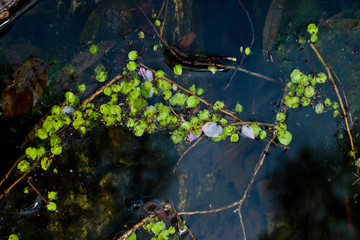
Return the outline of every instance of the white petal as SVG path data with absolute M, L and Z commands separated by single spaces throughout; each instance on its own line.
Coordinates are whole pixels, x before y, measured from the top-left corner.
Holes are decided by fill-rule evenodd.
M 217 123 L 213 122 L 208 122 L 200 128 L 204 133 L 206 136 L 211 137 L 215 137 L 219 136 L 222 132 L 223 131 L 221 126 L 217 125 Z
M 253 130 L 251 126 L 247 125 L 242 125 L 241 132 L 241 136 L 246 137 L 244 138 L 248 138 L 255 139 Z

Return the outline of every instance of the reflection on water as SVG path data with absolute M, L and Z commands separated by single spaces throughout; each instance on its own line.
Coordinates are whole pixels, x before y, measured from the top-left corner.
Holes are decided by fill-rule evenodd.
M 172 202 L 177 211 L 189 211 L 214 209 L 240 200 L 266 142 L 240 138 L 239 143 L 219 142 L 204 139 L 183 158 L 174 175 L 172 170 L 180 155 L 188 146 L 174 145 L 166 132 L 137 138 L 124 128 L 96 127 L 83 138 L 75 134 L 67 138 L 67 145 L 63 155 L 54 163 L 59 173 L 39 172 L 32 181 L 43 195 L 52 190 L 59 191 L 58 212 L 48 212 L 37 194 L 23 195 L 22 190 L 29 185 L 23 180 L 5 199 L 0 200 L 0 233 L 2 239 L 14 232 L 21 233 L 21 239 L 110 239 L 144 217 L 136 206 L 150 200 Z M 30 56 L 42 58 L 47 64 L 49 75 L 48 87 L 33 110 L 11 120 L 1 120 L 1 152 L 11 151 L 10 162 L 3 163 L 2 176 L 20 154 L 22 141 L 35 123 L 52 105 L 62 101 L 63 92 L 85 82 L 91 93 L 101 85 L 94 81 L 92 66 L 96 62 L 104 64 L 112 75 L 122 71 L 127 51 L 135 49 L 140 52 L 146 65 L 171 71 L 163 61 L 163 52 L 154 53 L 151 47 L 159 41 L 150 37 L 141 42 L 135 33 L 139 27 L 148 37 L 153 33 L 131 1 L 113 1 L 96 4 L 89 1 L 65 1 L 53 5 L 44 0 L 16 22 L 0 39 L 2 79 L 1 88 L 5 88 L 5 81 L 14 69 Z M 353 198 L 358 191 L 357 185 L 351 186 L 354 176 L 348 166 L 346 140 L 339 138 L 343 127 L 327 114 L 316 115 L 310 107 L 288 112 L 288 127 L 293 134 L 293 141 L 287 151 L 272 146 L 254 183 L 250 194 L 242 208 L 242 212 L 248 239 L 356 239 L 359 223 L 356 213 L 358 206 Z M 205 89 L 204 98 L 211 102 L 222 99 L 230 109 L 239 101 L 245 108 L 240 118 L 268 122 L 274 121 L 274 108 L 281 97 L 284 81 L 295 66 L 307 72 L 323 70 L 312 54 L 296 42 L 309 22 L 334 15 L 342 8 L 346 14 L 355 2 L 330 4 L 326 1 L 293 1 L 287 5 L 273 52 L 275 63 L 264 62 L 262 50 L 262 28 L 270 1 L 243 1 L 255 25 L 255 44 L 250 57 L 245 60 L 243 67 L 281 80 L 277 84 L 238 72 L 227 91 L 220 91 L 233 73 L 185 72 L 181 84 L 187 88 L 194 84 Z M 169 19 L 163 35 L 174 46 L 180 37 L 192 31 L 197 35 L 185 51 L 192 54 L 222 55 L 240 58 L 239 46 L 248 46 L 250 39 L 250 29 L 246 17 L 238 3 L 234 0 L 225 2 L 213 1 L 184 1 L 184 18 L 172 14 L 178 1 L 169 1 Z M 238 215 L 232 209 L 217 213 L 184 217 L 197 239 L 242 239 L 242 231 Z M 353 70 L 359 61 L 341 54 L 343 47 L 335 46 L 330 37 L 337 32 L 329 27 L 324 36 L 323 49 L 329 49 L 351 63 Z M 92 60 L 84 53 L 90 41 L 98 43 L 111 43 L 105 54 L 97 59 Z M 336 63 L 336 69 L 340 68 L 346 90 L 355 84 L 359 73 L 346 70 L 347 64 Z M 62 68 L 75 59 L 82 70 L 69 81 L 62 75 Z M 349 102 L 356 105 L 357 89 L 353 87 Z M 160 9 L 162 1 L 151 1 L 155 9 Z M 323 91 L 331 97 L 331 87 L 323 87 Z M 353 42 L 343 49 L 357 49 Z M 348 37 L 338 33 L 336 39 Z M 347 80 L 353 72 L 355 80 Z

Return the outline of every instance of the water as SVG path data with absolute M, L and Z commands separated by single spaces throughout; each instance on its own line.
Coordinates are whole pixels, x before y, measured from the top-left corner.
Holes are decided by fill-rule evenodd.
M 58 212 L 48 212 L 43 201 L 36 212 L 29 212 L 39 200 L 37 194 L 26 195 L 21 192 L 29 185 L 23 179 L 1 202 L 0 235 L 5 239 L 12 233 L 21 233 L 21 239 L 110 239 L 138 221 L 141 215 L 136 205 L 148 201 L 165 201 L 173 203 L 177 211 L 191 211 L 213 209 L 238 201 L 242 196 L 266 142 L 241 138 L 239 142 L 203 140 L 183 158 L 174 175 L 172 171 L 179 157 L 189 145 L 174 145 L 168 134 L 163 132 L 138 138 L 124 128 L 97 126 L 82 139 L 77 133 L 67 137 L 64 152 L 55 162 L 49 172 L 36 171 L 31 181 L 44 196 L 49 191 L 58 191 Z M 359 224 L 357 199 L 358 185 L 352 186 L 356 171 L 350 164 L 350 159 L 346 157 L 349 147 L 346 135 L 341 139 L 344 128 L 341 118 L 331 118 L 331 112 L 317 115 L 311 107 L 288 111 L 287 127 L 294 137 L 289 149 L 272 146 L 241 210 L 248 239 L 355 239 Z M 88 90 L 81 98 L 85 98 L 102 85 L 94 80 L 93 67 L 84 68 L 79 77 L 69 81 L 62 72 L 63 67 L 73 59 L 88 51 L 87 41 L 114 43 L 111 49 L 97 61 L 109 68 L 111 78 L 121 72 L 129 50 L 138 50 L 145 65 L 171 74 L 171 69 L 166 65 L 162 51 L 154 53 L 151 47 L 159 41 L 150 37 L 151 29 L 132 1 L 105 1 L 100 4 L 89 1 L 56 2 L 42 1 L 20 18 L 2 34 L 0 41 L 2 72 L 2 89 L 11 72 L 29 56 L 37 56 L 47 63 L 49 80 L 40 101 L 29 111 L 20 116 L 1 120 L 1 152 L 6 153 L 7 161 L 2 160 L 2 177 L 23 152 L 22 143 L 27 134 L 52 105 L 62 102 L 64 91 L 76 88 L 77 84 L 86 83 Z M 324 1 L 293 1 L 286 4 L 278 36 L 272 51 L 274 63 L 264 60 L 262 49 L 262 30 L 270 1 L 243 1 L 249 12 L 255 28 L 255 40 L 251 55 L 246 59 L 242 67 L 280 80 L 275 83 L 238 72 L 226 92 L 221 90 L 233 73 L 186 72 L 176 81 L 184 87 L 190 87 L 193 83 L 205 89 L 204 98 L 210 102 L 221 100 L 232 110 L 238 101 L 245 107 L 240 117 L 244 120 L 254 120 L 270 123 L 274 121 L 278 103 L 283 93 L 283 82 L 288 79 L 292 69 L 297 68 L 307 73 L 325 71 L 308 46 L 303 49 L 295 40 L 305 35 L 308 23 L 326 19 L 342 11 L 344 18 L 358 18 L 360 10 L 355 1 L 338 2 Z M 184 20 L 179 20 L 174 13 L 175 3 L 170 0 L 168 19 L 163 35 L 171 45 L 177 45 L 181 36 L 193 31 L 197 36 L 185 52 L 192 54 L 220 55 L 241 58 L 240 46 L 247 47 L 251 40 L 251 30 L 246 16 L 236 0 L 222 1 L 184 1 Z M 358 117 L 358 58 L 357 53 L 358 26 L 349 29 L 324 26 L 320 30 L 318 47 L 342 80 L 354 118 Z M 243 235 L 238 214 L 231 209 L 216 213 L 184 217 L 196 239 L 241 239 Z M 324 97 L 336 98 L 330 86 L 321 88 Z M 137 40 L 137 28 L 145 32 L 146 40 Z M 354 121 L 354 137 L 357 142 L 358 121 Z M 153 7 L 159 11 L 162 1 L 153 1 Z M 94 18 L 89 17 L 96 8 L 98 16 Z M 94 27 L 83 31 L 87 23 Z M 59 174 L 51 172 L 55 166 Z M 7 184 L 17 178 L 11 176 Z

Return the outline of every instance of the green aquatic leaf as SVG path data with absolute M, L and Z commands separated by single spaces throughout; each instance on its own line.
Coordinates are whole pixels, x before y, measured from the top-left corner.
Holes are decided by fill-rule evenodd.
M 239 140 L 239 135 L 237 134 L 232 134 L 230 138 L 230 141 L 233 142 L 238 142 Z
M 99 82 L 105 82 L 105 81 L 107 77 L 107 73 L 104 71 L 101 72 L 97 74 L 96 73 L 95 79 Z
M 74 93 L 69 91 L 65 93 L 65 102 L 68 106 L 72 106 L 72 107 L 76 105 L 78 103 L 78 99 Z
M 51 192 L 48 192 L 48 198 L 50 201 L 58 199 L 57 198 L 57 192 L 53 191 L 49 191 Z
M 55 211 L 57 207 L 56 203 L 55 203 L 51 201 L 50 201 L 48 205 L 47 204 L 47 209 L 50 211 Z
M 295 96 L 297 97 L 286 96 L 285 95 L 284 100 L 285 105 L 291 108 L 297 108 L 299 105 L 299 97 Z
M 296 83 L 300 83 L 300 80 L 303 75 L 303 74 L 300 70 L 296 69 L 294 69 L 291 74 L 290 76 L 291 80 L 291 82 Z
M 55 134 L 53 134 L 52 136 L 51 134 L 50 141 L 50 146 L 56 146 L 61 144 L 61 138 Z
M 302 107 L 303 106 L 308 106 L 310 104 L 311 100 L 310 99 L 306 97 L 302 97 L 301 100 Z
M 160 25 L 161 27 L 161 21 L 159 20 L 155 20 L 155 25 L 159 27 Z
M 104 92 L 105 95 L 110 96 L 112 93 L 112 88 L 110 87 L 106 87 L 103 92 Z
M 319 114 L 323 113 L 324 109 L 324 105 L 322 103 L 318 103 L 315 107 L 315 111 L 318 115 Z
M 99 50 L 99 47 L 98 46 L 93 44 L 93 45 L 90 46 L 89 51 L 92 55 L 97 55 Z
M 190 96 L 189 98 L 188 96 L 186 103 L 187 101 L 187 107 L 189 108 L 193 108 L 197 106 L 200 102 L 199 99 L 198 99 L 194 96 Z
M 168 82 L 165 80 L 158 80 L 157 83 L 158 88 L 163 91 L 170 90 L 172 89 L 172 85 Z
M 217 67 L 215 66 L 208 66 L 208 70 L 213 74 L 215 74 L 217 70 Z
M 186 103 L 188 96 L 184 94 L 180 93 L 176 93 L 169 101 L 172 106 L 177 106 L 175 105 L 182 106 Z
M 84 93 L 86 90 L 86 85 L 85 84 L 82 84 L 78 85 L 78 90 L 80 93 Z
M 325 106 L 327 107 L 331 107 L 332 103 L 330 99 L 331 98 L 326 98 L 324 101 Z
M 56 105 L 55 105 L 51 107 L 51 113 L 52 115 L 61 116 L 63 113 L 63 111 L 61 107 Z
M 213 106 L 213 109 L 216 110 L 222 109 L 224 107 L 224 103 L 220 101 L 216 101 Z
M 337 110 L 336 109 L 333 113 L 333 117 L 335 117 L 339 115 L 339 111 Z
M 319 37 L 315 34 L 313 34 L 310 39 L 312 43 L 313 42 L 316 42 L 318 38 Z
M 284 113 L 280 112 L 278 113 L 277 113 L 276 117 L 276 121 L 280 122 L 284 122 L 286 119 L 286 115 Z
M 314 96 L 315 92 L 315 90 L 313 86 L 307 86 L 304 91 L 304 95 L 305 97 L 310 98 Z
M 8 240 L 19 240 L 18 236 L 15 234 L 11 234 L 8 238 Z
M 202 110 L 200 110 L 198 114 L 199 119 L 203 121 L 206 121 L 210 119 L 210 112 L 206 109 Z
M 194 83 L 189 89 L 191 91 L 195 94 L 196 92 L 196 88 Z
M 138 34 L 138 36 L 140 39 L 144 39 L 145 37 L 145 33 L 142 31 L 141 30 Z
M 334 101 L 332 102 L 332 106 L 330 106 L 334 109 L 338 109 L 339 106 L 338 102 Z
M 327 78 L 326 74 L 325 74 L 321 72 L 322 73 L 317 74 L 316 78 L 316 82 L 319 83 L 325 83 L 327 79 Z
M 297 86 L 295 92 L 296 90 L 296 95 L 299 96 L 303 94 L 305 90 L 304 86 L 303 85 L 299 85 Z
M 168 90 L 166 90 L 163 92 L 164 100 L 169 100 L 171 98 L 172 94 L 172 92 Z
M 35 134 L 36 136 L 42 140 L 46 139 L 48 136 L 47 131 L 43 128 L 41 128 L 37 130 Z
M 163 70 L 159 70 L 155 72 L 155 77 L 158 79 L 162 78 L 163 76 L 164 78 L 165 72 Z
M 134 71 L 137 67 L 137 63 L 133 61 L 129 61 L 126 66 L 129 71 Z
M 266 138 L 267 134 L 266 135 L 266 131 L 262 130 L 259 135 L 260 139 L 262 139 L 262 140 Z
M 259 135 L 261 130 L 262 130 L 259 126 L 255 124 L 252 124 L 249 126 L 253 129 L 254 137 L 257 137 Z
M 31 165 L 30 164 L 28 161 L 24 160 L 23 160 L 19 162 L 17 166 L 17 167 L 21 172 L 25 172 L 29 170 Z
M 251 51 L 252 50 L 248 47 L 245 48 L 245 53 L 246 55 L 250 55 Z
M 283 131 L 279 131 L 277 137 L 280 143 L 284 145 L 288 145 L 292 140 L 292 135 L 289 131 L 281 130 Z
M 224 118 L 223 117 L 220 121 L 221 126 L 222 125 L 225 125 L 229 122 Z
M 241 104 L 237 103 L 235 107 L 235 113 L 236 111 L 239 115 L 243 110 L 243 106 Z
M 173 68 L 174 73 L 177 75 L 181 75 L 182 73 L 182 67 L 179 65 L 175 65 Z
M 51 157 L 50 159 L 47 157 L 43 157 L 41 160 L 41 168 L 46 171 L 50 166 L 52 162 L 52 161 Z
M 60 145 L 56 145 L 58 146 L 51 147 L 51 153 L 54 155 L 61 155 L 62 151 L 62 146 Z
M 136 240 L 136 235 L 135 231 L 131 232 L 125 239 L 126 240 Z
M 138 58 L 138 54 L 137 51 L 133 50 L 135 51 L 130 51 L 128 54 L 128 58 L 130 61 L 134 61 Z
M 204 93 L 204 89 L 203 88 L 199 88 L 196 90 L 196 94 L 200 96 L 201 95 Z
M 316 25 L 313 23 L 312 23 L 308 25 L 307 30 L 311 35 L 317 34 L 318 33 L 318 29 Z

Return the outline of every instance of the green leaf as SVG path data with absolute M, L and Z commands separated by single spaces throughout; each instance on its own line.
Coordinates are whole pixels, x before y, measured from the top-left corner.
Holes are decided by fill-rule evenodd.
M 145 35 L 143 31 L 141 31 L 138 33 L 138 37 L 141 39 L 144 39 L 145 37 Z
M 199 88 L 196 90 L 196 94 L 200 96 L 201 95 L 204 93 L 204 89 L 203 88 Z
M 222 109 L 224 107 L 224 103 L 220 101 L 216 101 L 214 105 L 213 104 L 213 109 L 216 110 Z
M 50 201 L 48 205 L 47 204 L 47 209 L 50 211 L 55 211 L 57 206 L 56 207 L 56 203 Z
M 19 240 L 18 236 L 15 234 L 11 234 L 8 239 L 9 240 Z
M 249 47 L 246 47 L 245 49 L 245 53 L 246 55 L 250 55 L 251 51 Z
M 322 73 L 317 74 L 316 78 L 316 82 L 319 83 L 325 83 L 327 79 L 327 77 L 324 73 L 320 72 Z
M 37 130 L 35 134 L 36 136 L 42 140 L 46 139 L 48 136 L 47 131 L 43 128 L 41 128 Z
M 299 97 L 295 96 L 297 97 L 286 96 L 285 95 L 284 100 L 285 105 L 291 108 L 297 108 L 299 105 Z
M 82 84 L 78 85 L 78 90 L 80 93 L 84 93 L 86 90 L 86 85 L 85 84 Z
M 262 130 L 260 133 L 260 136 L 259 134 L 260 139 L 265 139 L 267 135 L 266 132 L 266 131 Z
M 161 27 L 161 21 L 159 20 L 155 20 L 155 25 L 159 27 L 160 25 Z
M 217 70 L 217 67 L 215 66 L 208 66 L 208 70 L 213 74 L 215 74 Z
M 233 142 L 238 142 L 239 138 L 239 135 L 237 134 L 232 134 L 230 138 L 230 141 Z
M 200 102 L 199 99 L 198 99 L 194 96 L 190 96 L 189 98 L 188 96 L 187 103 L 187 107 L 189 108 L 193 108 L 197 106 Z
M 326 107 L 330 107 L 332 104 L 332 103 L 330 99 L 331 98 L 326 98 L 324 102 L 324 103 Z
M 338 109 L 339 105 L 338 102 L 334 101 L 332 103 L 332 108 L 334 109 Z
M 95 79 L 99 82 L 104 82 L 105 81 L 107 77 L 107 73 L 105 71 L 101 71 L 103 72 L 98 73 L 95 78 L 97 78 Z
M 210 118 L 210 112 L 206 109 L 199 111 L 198 116 L 200 120 L 205 121 L 209 120 Z
M 132 61 L 130 61 L 126 64 L 128 65 L 126 66 L 129 71 L 132 71 L 136 69 L 137 67 L 137 66 L 136 62 Z
M 313 34 L 310 39 L 312 43 L 313 42 L 316 42 L 318 38 L 316 34 Z
M 48 192 L 48 198 L 50 201 L 58 199 L 57 198 L 57 192 L 53 191 L 49 191 L 51 192 Z
M 280 112 L 278 113 L 277 113 L 276 117 L 276 121 L 280 122 L 284 122 L 286 119 L 286 115 L 284 113 Z
M 130 51 L 128 54 L 128 58 L 130 61 L 134 61 L 138 58 L 138 54 L 137 51 Z
M 74 106 L 78 103 L 78 99 L 75 94 L 69 91 L 65 93 L 65 100 L 66 104 L 70 106 Z
M 308 106 L 310 104 L 311 100 L 309 98 L 303 97 L 302 96 L 301 101 L 302 106 Z
M 36 159 L 38 155 L 37 154 L 37 150 L 36 148 L 28 147 L 25 152 L 27 156 L 28 157 L 33 160 L 37 160 Z
M 53 155 L 60 155 L 62 152 L 62 146 L 60 145 L 52 147 L 51 146 L 51 151 Z
M 180 93 L 176 93 L 169 101 L 172 106 L 176 106 L 177 105 L 181 106 L 185 104 L 187 100 L 188 96 L 184 94 Z
M 106 87 L 103 92 L 104 92 L 105 95 L 110 96 L 112 93 L 112 88 L 110 87 Z
M 250 127 L 252 127 L 254 135 L 254 137 L 257 137 L 260 133 L 261 129 L 262 130 L 259 126 L 255 124 L 251 124 Z
M 189 89 L 191 91 L 195 94 L 196 92 L 196 88 L 194 83 Z
M 51 134 L 50 141 L 50 146 L 53 147 L 61 144 L 61 138 L 55 134 L 53 134 L 52 136 Z
M 314 96 L 315 92 L 315 90 L 313 86 L 308 86 L 305 88 L 304 95 L 305 97 L 310 98 Z
M 300 83 L 300 80 L 302 76 L 303 78 L 303 73 L 299 70 L 298 69 L 294 69 L 291 74 L 290 76 L 291 80 L 291 82 L 296 83 Z
M 159 70 L 155 72 L 155 77 L 159 79 L 163 77 L 164 77 L 165 74 L 163 70 Z
M 164 98 L 164 100 L 169 100 L 171 98 L 172 94 L 172 92 L 168 90 L 166 90 L 163 92 Z
M 125 239 L 126 240 L 136 240 L 136 235 L 135 231 L 131 232 Z
M 177 75 L 181 75 L 182 73 L 182 67 L 179 65 L 175 65 L 173 68 L 174 73 Z
M 339 111 L 337 110 L 336 109 L 333 113 L 333 117 L 337 117 L 335 116 L 339 115 Z
M 172 225 L 168 230 L 168 231 L 170 234 L 174 234 L 175 233 L 175 229 Z
M 313 35 L 318 33 L 318 29 L 316 25 L 313 23 L 312 23 L 308 25 L 307 30 L 309 33 Z
M 46 169 L 47 171 L 49 167 L 52 161 L 52 160 L 46 157 L 45 157 L 41 159 L 41 168 L 46 171 Z
M 243 110 L 243 106 L 241 104 L 237 103 L 235 107 L 235 112 L 239 113 L 240 114 Z
M 315 111 L 318 115 L 319 114 L 323 113 L 324 109 L 324 105 L 322 103 L 318 103 L 315 107 Z
M 19 162 L 17 166 L 17 167 L 21 172 L 25 172 L 29 170 L 30 168 L 30 163 L 28 161 L 24 160 L 23 160 Z
M 98 46 L 93 44 L 93 45 L 90 46 L 89 52 L 93 55 L 97 55 L 99 50 L 99 47 Z
M 60 116 L 63 114 L 63 111 L 61 107 L 56 105 L 52 106 L 51 110 L 51 114 L 53 115 Z
M 290 132 L 283 130 L 281 131 L 279 131 L 277 136 L 280 143 L 284 145 L 288 145 L 292 140 L 292 134 Z

